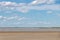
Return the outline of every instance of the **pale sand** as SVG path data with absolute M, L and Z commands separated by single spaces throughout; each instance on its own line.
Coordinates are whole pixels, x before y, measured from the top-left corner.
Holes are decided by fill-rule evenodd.
M 60 32 L 0 32 L 0 40 L 60 40 Z

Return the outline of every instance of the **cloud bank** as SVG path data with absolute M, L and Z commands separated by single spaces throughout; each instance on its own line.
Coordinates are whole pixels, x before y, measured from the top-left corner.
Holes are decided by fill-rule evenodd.
M 1 11 L 6 10 L 4 11 L 13 10 L 25 13 L 29 11 L 30 10 L 60 10 L 60 5 L 56 5 L 55 2 L 55 0 L 36 0 L 32 1 L 33 2 L 26 4 L 28 3 L 20 3 L 12 2 L 4 1 L 0 2 L 0 9 Z M 43 6 L 43 4 L 44 4 L 44 5 Z

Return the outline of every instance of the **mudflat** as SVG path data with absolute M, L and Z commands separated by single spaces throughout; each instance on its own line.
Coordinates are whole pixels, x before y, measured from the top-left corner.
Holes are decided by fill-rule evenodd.
M 60 40 L 60 32 L 0 32 L 0 40 Z

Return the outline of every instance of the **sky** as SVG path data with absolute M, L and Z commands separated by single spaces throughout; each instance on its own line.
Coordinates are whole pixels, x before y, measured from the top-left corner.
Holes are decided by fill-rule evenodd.
M 60 27 L 60 0 L 0 0 L 0 27 Z

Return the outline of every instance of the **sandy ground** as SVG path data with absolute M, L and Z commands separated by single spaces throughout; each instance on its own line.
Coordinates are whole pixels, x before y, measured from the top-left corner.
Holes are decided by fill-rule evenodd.
M 0 40 L 60 40 L 60 32 L 0 32 Z

